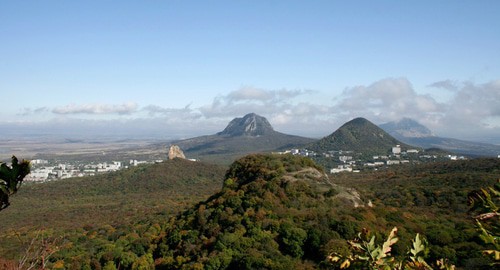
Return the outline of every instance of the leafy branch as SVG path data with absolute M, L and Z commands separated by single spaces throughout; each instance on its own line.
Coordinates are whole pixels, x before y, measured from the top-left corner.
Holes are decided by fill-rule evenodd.
M 386 270 L 395 269 L 397 270 L 410 269 L 433 270 L 432 266 L 424 260 L 428 252 L 427 241 L 418 234 L 415 237 L 408 253 L 408 257 L 398 261 L 391 253 L 392 247 L 399 239 L 396 236 L 398 228 L 394 227 L 389 234 L 386 240 L 381 244 L 377 244 L 375 236 L 372 236 L 368 241 L 368 233 L 366 230 L 359 234 L 357 239 L 348 242 L 350 245 L 352 253 L 348 256 L 344 256 L 334 253 L 327 257 L 327 260 L 334 269 L 345 269 L 349 268 L 358 269 L 381 269 Z M 446 260 L 442 259 L 435 263 L 435 269 L 442 269 L 451 270 L 455 269 L 454 265 L 450 265 Z
M 17 158 L 13 155 L 11 164 L 9 167 L 6 163 L 0 162 L 0 211 L 6 208 L 10 205 L 9 197 L 17 192 L 20 187 L 25 176 L 30 173 L 30 162 L 26 160 L 19 162 Z
M 480 233 L 480 237 L 487 246 L 488 244 L 488 248 L 482 252 L 494 260 L 492 264 L 497 266 L 500 265 L 500 214 L 498 213 L 500 200 L 500 181 L 499 179 L 493 187 L 483 188 L 469 193 L 468 198 L 471 212 L 478 212 L 474 217 L 476 221 L 476 224 Z

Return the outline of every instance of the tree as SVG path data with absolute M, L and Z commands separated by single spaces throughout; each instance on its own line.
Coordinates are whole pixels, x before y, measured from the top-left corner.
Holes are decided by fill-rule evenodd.
M 0 211 L 6 208 L 10 205 L 9 197 L 17 192 L 20 187 L 25 176 L 30 173 L 30 162 L 26 160 L 23 160 L 19 163 L 18 159 L 13 155 L 11 164 L 9 167 L 6 163 L 0 162 Z

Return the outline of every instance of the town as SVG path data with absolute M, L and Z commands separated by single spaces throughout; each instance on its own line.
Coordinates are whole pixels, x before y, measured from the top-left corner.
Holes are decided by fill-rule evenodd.
M 93 176 L 97 174 L 116 171 L 128 168 L 131 166 L 135 166 L 143 164 L 159 163 L 164 161 L 162 160 L 146 161 L 130 160 L 127 164 L 121 161 L 117 161 L 97 163 L 83 163 L 75 161 L 76 162 L 57 162 L 40 159 L 31 160 L 32 171 L 24 180 L 28 182 L 41 182 L 76 177 Z
M 35 159 L 30 162 L 32 167 L 31 173 L 25 177 L 24 181 L 31 182 L 43 182 L 47 181 L 77 177 L 92 176 L 99 174 L 112 172 L 143 164 L 151 164 L 164 162 L 162 159 L 148 160 L 141 160 L 131 159 L 127 161 L 116 161 L 93 163 L 95 162 L 67 161 L 51 161 L 43 159 Z M 179 147 L 175 145 L 171 145 L 168 150 L 168 154 L 166 155 L 168 159 L 181 158 L 185 159 L 185 155 Z M 197 161 L 194 159 L 187 159 L 193 161 Z
M 298 155 L 311 158 L 317 161 L 327 161 L 325 162 L 319 162 L 328 164 L 330 169 L 329 171 L 331 174 L 343 172 L 359 172 L 363 169 L 376 169 L 383 167 L 403 164 L 429 162 L 444 160 L 463 160 L 467 157 L 447 154 L 429 154 L 422 150 L 412 149 L 403 150 L 400 145 L 396 145 L 390 150 L 390 154 L 384 155 L 375 155 L 368 157 L 364 156 L 363 153 L 357 153 L 351 150 L 331 150 L 326 152 L 320 153 L 306 149 L 292 149 L 279 153 L 282 154 L 287 154 Z
M 421 150 L 415 149 L 402 150 L 401 145 L 397 145 L 391 148 L 390 154 L 384 155 L 377 155 L 366 158 L 361 158 L 363 154 L 348 150 L 332 150 L 322 153 L 317 153 L 313 151 L 305 149 L 290 149 L 278 154 L 287 154 L 298 155 L 315 159 L 327 160 L 328 167 L 331 174 L 343 172 L 360 172 L 361 170 L 372 169 L 376 170 L 383 167 L 404 164 L 408 164 L 414 162 L 429 162 L 449 159 L 450 160 L 459 160 L 467 159 L 463 156 L 428 154 Z M 93 176 L 97 174 L 112 172 L 143 164 L 151 164 L 164 162 L 160 159 L 154 160 L 137 160 L 133 159 L 126 161 L 113 161 L 96 163 L 90 162 L 90 163 L 74 161 L 52 161 L 41 159 L 36 159 L 31 161 L 32 171 L 24 180 L 28 182 L 42 182 L 76 177 Z M 181 150 L 176 146 L 170 146 L 168 158 L 171 159 L 178 157 L 185 158 Z

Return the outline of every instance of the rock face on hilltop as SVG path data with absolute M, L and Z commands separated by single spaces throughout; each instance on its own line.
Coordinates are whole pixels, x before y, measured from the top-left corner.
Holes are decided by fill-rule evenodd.
M 267 119 L 254 113 L 250 113 L 241 118 L 236 118 L 231 121 L 225 129 L 221 132 L 217 133 L 217 135 L 222 136 L 228 136 L 232 137 L 237 136 L 261 136 L 271 134 L 275 132 L 273 128 Z
M 180 148 L 179 146 L 175 145 L 171 145 L 169 149 L 168 155 L 168 159 L 171 160 L 177 158 L 185 159 L 185 156 L 183 152 Z
M 356 118 L 346 123 L 333 133 L 308 146 L 309 149 L 319 152 L 333 151 L 337 151 L 341 150 L 346 151 L 353 151 L 366 154 L 389 154 L 393 146 L 400 145 L 403 149 L 414 148 L 399 141 L 371 122 L 364 118 Z

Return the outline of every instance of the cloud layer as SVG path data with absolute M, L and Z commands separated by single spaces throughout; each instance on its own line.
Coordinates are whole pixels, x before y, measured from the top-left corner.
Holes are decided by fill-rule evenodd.
M 347 121 L 356 117 L 364 117 L 377 124 L 398 120 L 404 117 L 412 118 L 429 127 L 432 131 L 440 136 L 468 139 L 500 141 L 500 80 L 479 84 L 470 81 L 460 82 L 449 80 L 438 81 L 428 85 L 428 90 L 445 91 L 453 96 L 447 101 L 437 101 L 432 95 L 419 93 L 407 78 L 386 78 L 367 85 L 362 85 L 346 88 L 340 95 L 314 102 L 319 92 L 310 90 L 296 90 L 283 89 L 273 90 L 250 87 L 243 87 L 222 96 L 215 97 L 211 103 L 195 108 L 190 104 L 180 108 L 170 108 L 157 105 L 149 105 L 142 107 L 132 102 L 120 104 L 74 104 L 53 108 L 42 107 L 33 109 L 25 109 L 19 115 L 52 114 L 64 117 L 70 117 L 102 115 L 111 117 L 103 127 L 112 126 L 116 129 L 122 124 L 130 128 L 136 127 L 146 132 L 155 132 L 175 134 L 184 137 L 206 134 L 212 134 L 223 129 L 231 119 L 253 112 L 267 117 L 276 130 L 288 133 L 312 137 L 320 137 L 330 134 Z M 113 120 L 113 115 L 119 119 Z
M 120 105 L 97 104 L 83 104 L 81 105 L 77 104 L 73 104 L 61 107 L 56 107 L 51 111 L 55 114 L 65 114 L 63 115 L 72 114 L 121 114 L 119 115 L 127 114 L 131 114 L 137 111 L 138 105 L 132 101 L 127 103 L 119 104 Z
M 409 81 L 405 78 L 390 78 L 381 80 L 367 86 L 358 86 L 346 89 L 340 97 L 335 109 L 341 111 L 349 117 L 365 116 L 377 122 L 397 120 L 404 116 L 422 120 L 427 120 L 428 118 L 444 112 L 446 105 L 440 104 L 430 96 L 417 93 Z

